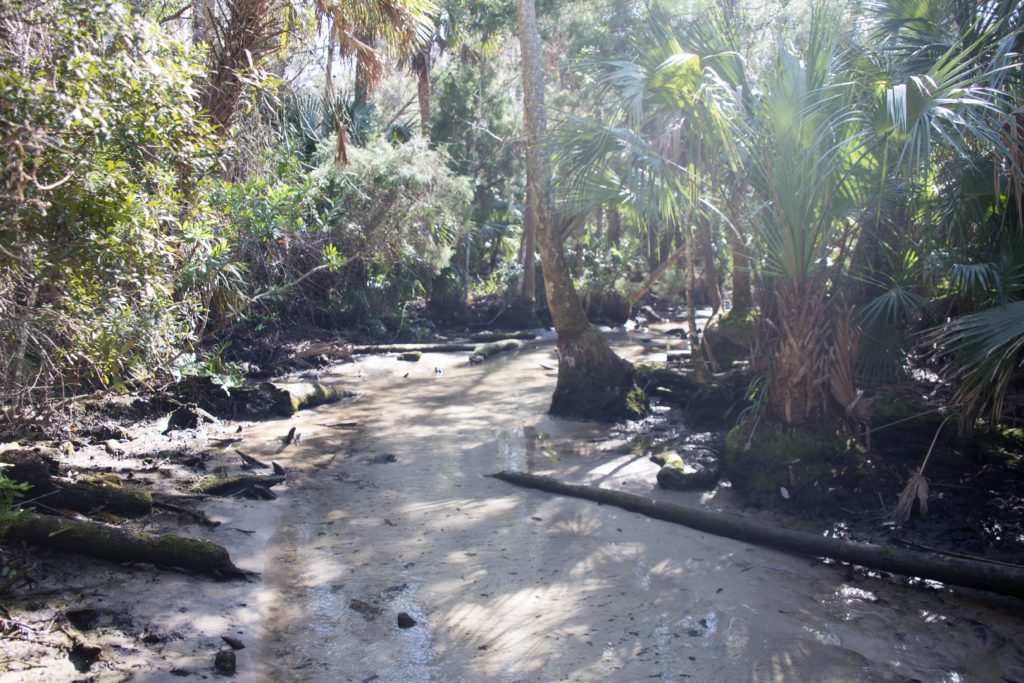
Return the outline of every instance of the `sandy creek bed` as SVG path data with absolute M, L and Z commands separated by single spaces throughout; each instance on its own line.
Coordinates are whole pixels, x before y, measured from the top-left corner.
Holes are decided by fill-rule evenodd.
M 122 666 L 108 680 L 175 681 L 215 677 L 210 667 L 220 633 L 235 634 L 249 645 L 239 652 L 238 680 L 250 681 L 684 681 L 1024 681 L 1024 619 L 1019 602 L 973 593 L 928 592 L 694 531 L 604 506 L 517 488 L 482 475 L 502 469 L 523 469 L 718 509 L 723 495 L 661 493 L 654 484 L 655 465 L 615 447 L 605 426 L 552 419 L 544 414 L 554 381 L 553 345 L 546 343 L 472 367 L 464 355 L 427 354 L 416 364 L 378 357 L 329 369 L 320 381 L 363 393 L 357 400 L 302 412 L 294 419 L 246 425 L 243 434 L 248 453 L 281 461 L 291 472 L 277 502 L 220 502 L 206 510 L 226 524 L 211 537 L 229 548 L 238 565 L 264 573 L 262 582 L 219 584 L 142 571 L 124 586 L 148 591 L 135 607 L 138 622 L 150 620 L 165 632 L 182 635 L 160 643 L 158 664 L 142 657 L 148 646 L 124 642 Z M 6 680 L 72 680 L 76 674 L 54 669 L 12 675 Z M 302 436 L 300 443 L 277 455 L 278 438 L 293 424 Z M 405 630 L 395 625 L 398 612 L 406 612 L 419 623 Z

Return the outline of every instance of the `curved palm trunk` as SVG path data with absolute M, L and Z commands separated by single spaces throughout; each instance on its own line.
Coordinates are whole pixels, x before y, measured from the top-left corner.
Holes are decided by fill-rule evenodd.
M 563 416 L 610 420 L 632 413 L 642 412 L 646 407 L 641 391 L 635 387 L 635 373 L 632 365 L 615 355 L 600 332 L 587 319 L 571 280 L 557 235 L 565 233 L 557 219 L 552 195 L 550 158 L 543 142 L 546 126 L 540 56 L 540 46 L 533 0 L 517 0 L 524 89 L 524 117 L 527 146 L 527 183 L 536 198 L 538 240 L 549 308 L 557 332 L 560 358 L 557 384 L 550 409 L 551 413 Z

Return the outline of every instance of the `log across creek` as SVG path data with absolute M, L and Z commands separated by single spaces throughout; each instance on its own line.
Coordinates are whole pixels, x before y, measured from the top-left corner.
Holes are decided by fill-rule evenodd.
M 614 506 L 650 517 L 745 542 L 794 553 L 827 558 L 868 568 L 1006 595 L 1024 598 L 1024 567 L 978 559 L 969 559 L 888 546 L 826 537 L 817 534 L 772 526 L 731 514 L 714 512 L 628 493 L 561 481 L 554 478 L 513 471 L 503 471 L 489 476 L 516 485 Z

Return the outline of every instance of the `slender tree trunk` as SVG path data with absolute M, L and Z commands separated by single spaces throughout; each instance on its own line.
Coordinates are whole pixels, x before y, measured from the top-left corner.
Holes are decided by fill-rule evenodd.
M 732 260 L 732 311 L 741 312 L 746 312 L 752 309 L 753 305 L 750 274 L 750 257 L 744 241 L 741 236 L 733 234 L 731 242 Z
M 720 290 L 720 280 L 716 264 L 709 221 L 705 218 L 701 218 L 699 232 L 701 253 L 704 267 L 703 279 L 708 292 L 709 302 L 715 314 L 722 309 L 722 300 Z
M 524 300 L 532 303 L 536 301 L 536 267 L 535 262 L 537 223 L 536 199 L 528 184 L 526 195 L 526 204 L 524 213 L 522 261 L 523 269 L 523 282 L 521 296 Z
M 691 354 L 691 363 L 699 379 L 703 381 L 708 378 L 708 370 L 703 357 L 701 345 L 696 324 L 695 287 L 696 276 L 695 271 L 695 241 L 691 221 L 693 210 L 691 205 L 686 212 L 682 228 L 685 242 L 686 262 L 685 292 L 686 298 L 688 332 Z
M 429 42 L 418 51 L 413 60 L 413 69 L 417 76 L 417 93 L 420 118 L 421 134 L 425 140 L 429 140 L 430 133 L 431 103 L 430 75 L 431 69 L 431 44 Z
M 601 333 L 588 322 L 565 263 L 561 244 L 554 236 L 561 233 L 552 193 L 550 155 L 545 147 L 546 117 L 544 105 L 540 45 L 533 0 L 517 0 L 524 92 L 524 123 L 527 145 L 527 180 L 537 199 L 537 234 L 549 308 L 558 335 L 559 365 L 558 378 L 550 410 L 553 414 L 594 419 L 616 419 L 631 412 L 638 413 L 646 409 L 645 401 L 636 399 L 641 392 L 635 388 L 635 372 L 631 365 L 614 354 Z
M 620 244 L 622 231 L 621 220 L 621 215 L 616 207 L 608 208 L 608 221 L 607 242 L 608 246 L 617 248 Z

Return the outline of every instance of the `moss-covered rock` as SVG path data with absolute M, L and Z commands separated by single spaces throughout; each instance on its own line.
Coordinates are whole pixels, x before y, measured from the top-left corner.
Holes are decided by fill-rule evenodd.
M 704 337 L 706 342 L 711 348 L 718 363 L 724 367 L 730 367 L 734 361 L 749 360 L 753 346 L 755 331 L 755 314 L 751 311 L 734 310 L 713 318 L 704 329 Z
M 688 462 L 684 457 L 673 451 L 653 456 L 651 460 L 662 465 L 657 475 L 657 482 L 662 489 L 681 491 L 698 490 L 714 488 L 718 480 L 718 470 L 714 467 L 706 465 L 693 458 Z
M 417 362 L 421 359 L 422 353 L 419 351 L 409 351 L 398 354 L 398 360 L 409 362 Z
M 615 326 L 624 324 L 629 318 L 631 311 L 630 301 L 624 294 L 612 289 L 588 289 L 582 293 L 581 300 L 588 319 L 595 324 L 605 324 Z
M 835 431 L 808 426 L 796 428 L 765 420 L 746 418 L 738 423 L 726 436 L 722 462 L 724 472 L 741 495 L 749 501 L 763 503 L 779 501 L 782 497 L 781 490 L 785 489 L 787 495 L 799 495 L 800 491 L 818 482 L 830 479 L 840 470 L 849 466 L 857 457 L 847 448 L 847 440 Z

